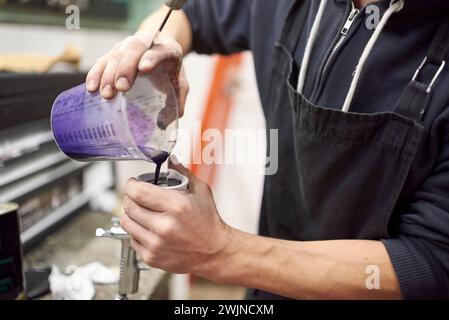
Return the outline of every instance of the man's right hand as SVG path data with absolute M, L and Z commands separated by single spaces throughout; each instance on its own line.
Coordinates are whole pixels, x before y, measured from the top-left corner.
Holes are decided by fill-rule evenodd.
M 86 81 L 88 91 L 93 92 L 99 90 L 103 98 L 108 99 L 113 99 L 118 92 L 126 92 L 130 90 L 134 83 L 138 73 L 150 73 L 158 67 L 164 68 L 171 80 L 177 92 L 180 114 L 182 116 L 187 95 L 189 90 L 189 86 L 182 67 L 183 51 L 181 45 L 170 37 L 160 35 L 154 46 L 149 49 L 154 34 L 147 32 L 138 32 L 136 35 L 128 37 L 119 43 L 108 53 L 99 59 L 89 72 Z

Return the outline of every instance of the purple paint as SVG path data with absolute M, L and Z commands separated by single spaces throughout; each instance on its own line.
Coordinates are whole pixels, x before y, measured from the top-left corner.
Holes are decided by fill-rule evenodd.
M 155 185 L 158 185 L 162 166 L 168 158 L 169 157 L 169 153 L 164 153 L 166 152 L 162 153 L 159 156 L 152 158 L 152 161 L 156 164 L 156 168 L 154 182 Z

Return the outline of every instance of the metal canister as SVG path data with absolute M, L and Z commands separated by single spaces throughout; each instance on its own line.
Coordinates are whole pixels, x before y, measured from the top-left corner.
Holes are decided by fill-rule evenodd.
M 18 212 L 18 205 L 13 203 L 6 204 L 0 204 L 0 300 L 14 300 L 23 299 L 25 295 L 22 248 L 20 237 L 20 222 Z

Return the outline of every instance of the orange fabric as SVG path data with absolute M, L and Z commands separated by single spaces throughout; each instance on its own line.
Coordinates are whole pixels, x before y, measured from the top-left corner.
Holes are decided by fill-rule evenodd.
M 243 54 L 237 54 L 230 56 L 221 56 L 217 58 L 213 80 L 205 107 L 205 109 L 202 121 L 201 138 L 205 130 L 213 128 L 218 130 L 224 134 L 226 128 L 233 102 L 233 94 L 236 83 L 236 77 L 243 60 Z M 213 184 L 216 172 L 216 165 L 195 164 L 192 160 L 191 172 L 204 181 L 211 185 Z M 196 158 L 200 160 L 206 143 L 201 141 L 195 151 L 197 155 L 201 155 Z

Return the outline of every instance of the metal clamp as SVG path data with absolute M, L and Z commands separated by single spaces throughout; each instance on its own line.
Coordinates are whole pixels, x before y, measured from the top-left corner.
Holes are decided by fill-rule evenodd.
M 446 65 L 446 61 L 443 60 L 441 65 L 428 86 L 426 92 L 429 93 L 431 92 L 433 86 L 441 74 Z M 416 81 L 421 72 L 428 62 L 428 57 L 425 57 L 421 64 L 416 71 L 412 80 L 412 81 Z

